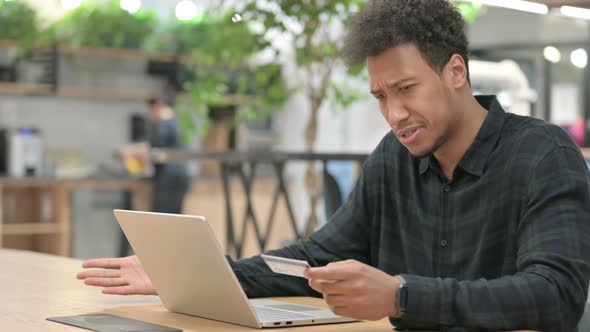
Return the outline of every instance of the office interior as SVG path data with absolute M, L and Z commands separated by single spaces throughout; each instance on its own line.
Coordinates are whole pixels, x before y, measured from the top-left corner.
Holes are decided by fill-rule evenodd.
M 148 99 L 156 97 L 165 100 L 174 109 L 180 125 L 183 146 L 174 160 L 186 165 L 191 182 L 182 201 L 181 213 L 205 216 L 224 251 L 235 258 L 246 257 L 296 241 L 325 224 L 353 188 L 362 161 L 389 130 L 369 92 L 366 69 L 352 76 L 340 60 L 336 62 L 327 81 L 341 90 L 328 92 L 317 111 L 317 127 L 311 142 L 307 130 L 314 112 L 304 87 L 313 80 L 296 60 L 293 34 L 304 33 L 300 23 L 289 21 L 292 30 L 282 32 L 271 29 L 244 13 L 240 1 L 187 0 L 0 0 L 0 107 L 0 249 L 30 251 L 82 260 L 98 257 L 122 257 L 133 252 L 114 218 L 113 209 L 153 210 L 155 163 L 170 162 L 164 150 L 152 149 L 146 161 L 125 157 L 123 151 L 146 143 L 150 124 Z M 540 0 L 527 2 L 532 6 L 511 6 L 509 1 L 455 1 L 467 21 L 465 28 L 470 44 L 472 88 L 476 94 L 495 94 L 508 112 L 540 118 L 563 127 L 579 146 L 590 168 L 590 0 Z M 269 44 L 250 53 L 236 66 L 220 66 L 214 56 L 223 53 L 224 47 L 239 55 L 234 46 L 206 39 L 219 34 L 197 26 L 210 24 L 225 30 L 265 37 Z M 252 106 L 256 97 L 266 97 L 275 87 L 280 95 L 261 110 Z M 275 71 L 262 79 L 266 87 L 255 86 L 256 76 L 262 65 L 274 64 Z M 322 27 L 341 37 L 347 27 L 341 23 Z M 102 10 L 103 16 L 114 21 L 92 21 L 89 17 Z M 107 31 L 102 34 L 74 30 L 79 27 Z M 212 55 L 212 61 L 198 60 L 200 54 Z M 309 188 L 310 171 L 314 173 L 315 187 Z M 206 81 L 219 73 L 223 82 Z M 204 40 L 190 40 L 191 30 Z M 203 53 L 202 46 L 220 48 Z M 115 24 L 117 29 L 104 28 Z

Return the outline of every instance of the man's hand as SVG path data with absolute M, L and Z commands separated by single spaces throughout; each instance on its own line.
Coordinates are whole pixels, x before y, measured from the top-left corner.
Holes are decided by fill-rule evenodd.
M 335 314 L 361 320 L 378 320 L 390 316 L 396 316 L 400 313 L 395 301 L 400 282 L 399 279 L 373 267 L 354 260 L 348 260 L 329 264 L 324 267 L 306 269 L 305 275 L 309 280 L 309 286 L 322 294 L 330 308 Z
M 103 287 L 102 293 L 106 294 L 129 295 L 157 295 L 151 281 L 144 270 L 136 256 L 130 256 L 122 258 L 107 258 L 87 260 L 82 264 L 83 268 L 98 268 L 103 270 L 85 270 L 77 274 L 77 278 L 84 281 L 87 285 Z

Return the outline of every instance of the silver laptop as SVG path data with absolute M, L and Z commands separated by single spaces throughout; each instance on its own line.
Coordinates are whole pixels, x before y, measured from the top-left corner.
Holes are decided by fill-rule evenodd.
M 114 210 L 116 218 L 158 293 L 164 306 L 170 311 L 257 328 L 309 325 L 345 322 L 354 320 L 336 315 L 327 309 L 306 306 L 265 299 L 256 299 L 248 300 L 204 217 L 119 210 Z

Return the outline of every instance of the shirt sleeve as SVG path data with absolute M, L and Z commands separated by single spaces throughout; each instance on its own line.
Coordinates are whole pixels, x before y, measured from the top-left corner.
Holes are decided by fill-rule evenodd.
M 583 313 L 587 296 L 590 273 L 590 195 L 588 170 L 579 151 L 564 146 L 551 152 L 538 162 L 534 169 L 528 190 L 527 205 L 521 216 L 518 232 L 517 270 L 515 274 L 492 280 L 484 279 L 461 281 L 450 278 L 433 278 L 404 274 L 408 293 L 406 310 L 402 318 L 390 320 L 398 327 L 435 328 L 457 326 L 487 330 L 500 330 L 531 329 L 545 331 L 574 331 Z
M 345 202 L 334 214 L 326 224 L 307 239 L 301 240 L 290 246 L 281 249 L 269 251 L 268 254 L 283 257 L 309 261 L 311 266 L 322 266 L 331 262 L 349 259 L 353 259 L 367 263 L 369 259 L 369 213 L 367 207 L 368 186 L 367 181 L 368 168 L 373 167 L 372 157 L 369 157 L 365 163 L 355 187 Z M 310 288 L 306 279 L 273 273 L 259 256 L 250 258 L 234 262 L 230 260 L 230 264 L 246 293 L 250 297 L 287 296 L 322 296 Z

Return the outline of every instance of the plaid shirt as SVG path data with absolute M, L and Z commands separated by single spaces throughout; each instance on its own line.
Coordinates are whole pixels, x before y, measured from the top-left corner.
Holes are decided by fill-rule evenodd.
M 458 165 L 451 181 L 446 178 L 433 155 L 420 159 L 414 158 L 392 133 L 387 134 L 365 163 L 355 189 L 326 225 L 304 240 L 269 254 L 309 261 L 312 266 L 321 266 L 334 261 L 354 259 L 378 268 L 391 275 L 401 275 L 407 282 L 408 294 L 406 311 L 401 319 L 392 319 L 392 323 L 400 328 L 456 330 L 469 329 L 499 330 L 532 329 L 546 331 L 574 331 L 583 312 L 587 295 L 590 270 L 590 175 L 580 151 L 562 129 L 537 119 L 505 113 L 494 97 L 486 96 L 477 99 L 489 112 L 481 129 Z M 259 256 L 230 263 L 249 297 L 305 295 L 318 296 L 308 285 L 306 280 L 272 273 Z

